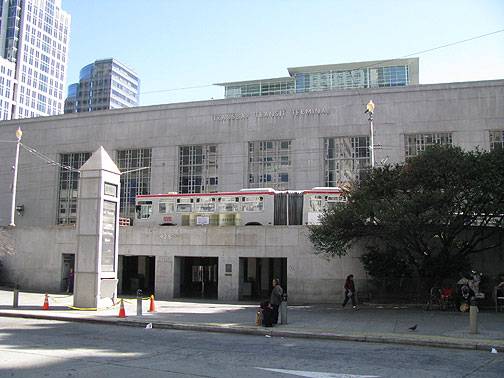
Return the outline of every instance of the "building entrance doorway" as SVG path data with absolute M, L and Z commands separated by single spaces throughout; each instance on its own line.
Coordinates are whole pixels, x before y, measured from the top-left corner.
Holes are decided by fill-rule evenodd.
M 175 282 L 175 296 L 186 298 L 194 298 L 217 299 L 218 295 L 218 257 L 175 257 L 175 272 L 174 276 Z
M 136 295 L 138 289 L 142 289 L 143 295 L 148 296 L 155 293 L 155 256 L 119 256 L 118 267 L 119 276 L 118 291 L 119 294 L 128 295 Z
M 272 282 L 273 278 L 278 278 L 283 289 L 287 292 L 287 258 L 239 258 L 239 300 L 255 300 L 260 301 L 269 299 L 272 287 Z

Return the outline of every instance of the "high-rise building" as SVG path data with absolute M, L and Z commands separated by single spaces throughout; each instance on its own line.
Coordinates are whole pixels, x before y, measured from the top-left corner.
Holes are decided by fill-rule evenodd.
M 23 118 L 64 113 L 64 99 L 63 94 L 66 83 L 70 26 L 71 16 L 61 8 L 61 0 L 0 0 L 0 57 L 14 64 L 14 79 L 10 81 L 10 118 Z
M 404 86 L 419 83 L 419 61 L 417 57 L 409 59 L 398 59 L 360 62 L 288 68 L 289 76 L 285 77 L 246 81 L 220 83 L 215 85 L 225 86 L 225 98 L 229 98 L 286 94 L 290 94 L 321 91 L 351 89 Z
M 139 95 L 140 81 L 136 73 L 115 59 L 111 58 L 96 61 L 82 68 L 79 77 L 79 83 L 71 84 L 68 88 L 68 96 L 65 102 L 65 113 L 86 112 L 100 110 L 130 107 L 139 105 Z
M 6 59 L 0 58 L 0 120 L 9 120 L 12 118 L 13 98 L 13 92 L 15 80 L 14 78 L 15 70 L 15 64 Z

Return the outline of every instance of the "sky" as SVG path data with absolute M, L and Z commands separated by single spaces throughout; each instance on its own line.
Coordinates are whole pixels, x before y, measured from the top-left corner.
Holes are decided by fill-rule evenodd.
M 420 84 L 500 79 L 504 79 L 504 0 L 409 0 L 353 1 L 327 0 L 62 0 L 62 8 L 72 15 L 69 57 L 68 84 L 78 81 L 80 68 L 96 60 L 113 57 L 134 70 L 141 79 L 140 105 L 149 105 L 223 98 L 225 88 L 211 85 L 216 83 L 288 76 L 287 68 L 292 67 L 400 58 L 414 56 L 420 59 Z M 486 37 L 423 53 L 417 53 L 499 30 L 503 31 Z

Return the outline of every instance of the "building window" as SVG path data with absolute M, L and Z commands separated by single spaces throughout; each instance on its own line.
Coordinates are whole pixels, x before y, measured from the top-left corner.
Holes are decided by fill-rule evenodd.
M 289 189 L 289 177 L 291 169 L 291 140 L 281 140 L 279 141 L 259 141 L 249 142 L 248 187 L 266 187 L 281 190 Z
M 488 133 L 490 133 L 489 138 L 490 136 L 490 149 L 491 151 L 499 148 L 504 148 L 504 130 L 492 130 Z
M 408 85 L 409 81 L 408 74 L 408 66 L 393 66 L 387 67 L 374 68 L 370 70 L 371 84 L 372 87 L 383 87 L 404 86 Z
M 452 133 L 420 133 L 418 134 L 405 134 L 405 154 L 406 158 L 416 156 L 430 146 L 439 145 L 452 145 Z
M 325 186 L 331 187 L 340 186 L 345 183 L 361 179 L 370 169 L 371 165 L 369 145 L 369 136 L 354 136 L 352 137 L 347 137 L 325 138 L 324 142 L 325 158 L 324 164 L 325 178 Z
M 120 179 L 121 190 L 120 191 L 120 215 L 123 217 L 134 217 L 135 211 L 135 196 L 141 194 L 150 194 L 152 150 L 147 148 L 145 149 L 132 149 L 117 151 L 117 165 L 122 173 Z
M 58 207 L 57 224 L 71 224 L 76 223 L 77 215 L 77 201 L 78 195 L 79 173 L 77 170 L 90 158 L 91 153 L 76 153 L 60 154 L 60 161 L 61 165 L 59 175 Z
M 214 192 L 218 191 L 218 176 L 217 153 L 217 145 L 193 145 L 191 146 L 183 146 L 179 148 L 179 193 L 197 193 Z
M 295 73 L 296 93 L 319 91 L 324 91 L 334 89 L 351 89 L 356 88 L 379 87 L 405 86 L 409 84 L 409 71 L 408 66 L 392 66 L 388 67 L 368 68 L 360 68 L 351 70 L 331 71 L 308 73 Z

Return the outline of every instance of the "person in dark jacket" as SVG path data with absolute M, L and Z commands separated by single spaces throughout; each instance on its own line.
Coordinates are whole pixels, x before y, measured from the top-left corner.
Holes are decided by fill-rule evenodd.
M 270 303 L 272 307 L 273 311 L 273 324 L 277 324 L 278 322 L 279 306 L 280 305 L 282 300 L 283 290 L 279 283 L 279 280 L 275 278 L 272 282 L 273 288 L 271 294 Z
M 344 287 L 345 291 L 345 296 L 344 301 L 342 305 L 342 307 L 346 307 L 345 306 L 350 299 L 352 301 L 352 305 L 354 309 L 357 307 L 357 304 L 355 296 L 356 290 L 355 291 L 355 286 L 353 278 L 354 278 L 353 274 L 351 274 L 347 276 Z
M 67 293 L 73 293 L 74 289 L 74 269 L 72 268 L 70 268 L 67 279 Z

